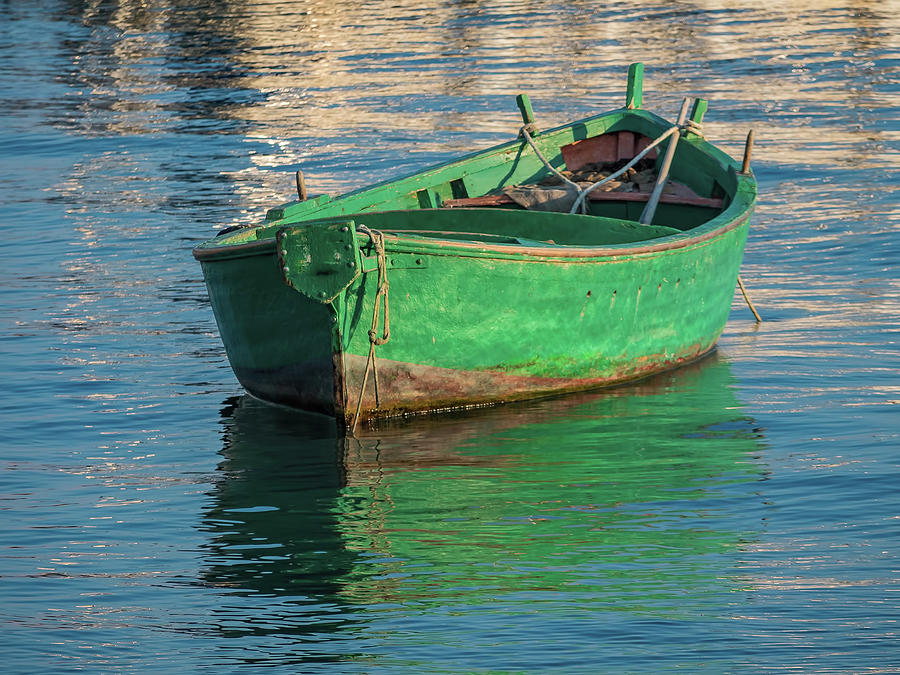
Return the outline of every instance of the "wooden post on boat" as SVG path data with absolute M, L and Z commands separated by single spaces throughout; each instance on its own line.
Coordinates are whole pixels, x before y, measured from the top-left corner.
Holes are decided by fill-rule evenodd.
M 304 177 L 302 171 L 298 170 L 295 175 L 296 181 L 296 185 L 299 201 L 306 201 L 307 197 L 307 190 Z
M 527 94 L 519 94 L 516 98 L 516 102 L 522 117 L 523 122 L 530 130 L 532 134 L 536 133 L 535 118 L 530 100 Z
M 741 173 L 745 175 L 749 173 L 750 169 L 750 162 L 754 139 L 754 133 L 752 129 L 748 133 L 745 144 Z
M 636 62 L 629 66 L 627 83 L 626 100 L 625 108 L 630 109 L 640 108 L 642 104 L 643 76 L 644 70 L 644 63 Z
M 689 127 L 686 133 L 686 137 L 691 135 L 702 136 L 701 126 L 703 118 L 708 108 L 708 99 L 697 98 L 694 102 L 689 119 L 690 120 Z
M 661 195 L 668 177 L 680 133 L 678 131 L 673 133 L 668 143 L 666 150 L 653 191 L 638 221 L 642 224 L 651 224 Z M 685 124 L 690 98 L 685 98 L 682 104 L 677 123 L 679 129 Z

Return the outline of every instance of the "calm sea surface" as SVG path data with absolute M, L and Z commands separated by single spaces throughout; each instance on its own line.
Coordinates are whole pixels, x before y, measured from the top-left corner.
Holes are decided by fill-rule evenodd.
M 900 173 L 900 6 L 895 2 L 635 2 L 458 0 L 449 3 L 242 0 L 0 0 L 0 643 L 3 672 L 526 673 L 873 673 L 900 672 L 900 221 L 897 198 Z M 225 359 L 192 247 L 225 226 L 251 221 L 292 195 L 292 172 L 302 167 L 312 192 L 341 192 L 512 138 L 519 126 L 514 94 L 527 91 L 543 127 L 622 105 L 627 63 L 646 62 L 646 106 L 673 118 L 685 93 L 710 98 L 705 135 L 738 156 L 748 129 L 757 133 L 754 161 L 761 196 L 741 273 L 765 322 L 757 326 L 738 295 L 717 354 L 691 367 L 620 389 L 389 425 L 355 439 L 340 439 L 329 422 L 266 406 L 244 396 Z

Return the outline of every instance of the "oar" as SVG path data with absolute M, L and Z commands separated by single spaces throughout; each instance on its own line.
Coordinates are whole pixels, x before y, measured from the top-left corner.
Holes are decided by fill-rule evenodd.
M 680 133 L 674 133 L 671 137 L 669 142 L 659 171 L 658 178 L 653 191 L 638 221 L 642 224 L 651 224 L 660 198 L 666 183 Z M 690 98 L 684 98 L 677 122 L 679 129 L 685 124 Z

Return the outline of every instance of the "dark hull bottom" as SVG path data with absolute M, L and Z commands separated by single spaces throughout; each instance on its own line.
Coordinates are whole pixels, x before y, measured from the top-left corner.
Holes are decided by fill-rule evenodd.
M 376 406 L 375 375 L 370 372 L 360 409 L 360 419 L 397 416 L 410 413 L 433 412 L 488 405 L 611 386 L 639 379 L 682 366 L 703 357 L 714 349 L 715 343 L 690 349 L 676 356 L 651 355 L 640 358 L 608 374 L 596 377 L 564 378 L 525 376 L 493 371 L 466 371 L 377 359 L 378 401 Z M 343 370 L 330 362 L 309 362 L 271 370 L 236 369 L 237 378 L 251 395 L 264 401 L 337 417 L 337 423 L 351 425 L 357 407 L 367 361 L 366 357 L 348 354 L 343 356 Z M 336 377 L 334 372 L 342 370 L 344 375 Z
M 233 368 L 238 380 L 247 391 L 256 398 L 268 402 L 332 416 L 338 415 L 338 409 L 335 405 L 336 388 L 333 362 L 329 361 L 311 361 L 273 369 L 263 369 Z

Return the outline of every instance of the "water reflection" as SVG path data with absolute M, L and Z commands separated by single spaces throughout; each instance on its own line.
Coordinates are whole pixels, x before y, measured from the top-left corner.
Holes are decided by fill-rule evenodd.
M 296 672 L 373 672 L 401 662 L 396 672 L 485 672 L 757 672 L 896 669 L 896 490 L 898 281 L 896 46 L 900 17 L 891 4 L 852 0 L 722 1 L 458 0 L 438 6 L 418 0 L 370 3 L 218 0 L 0 0 L 0 220 L 4 228 L 0 355 L 6 395 L 0 417 L 5 465 L 4 631 L 10 672 L 80 670 L 188 672 L 252 662 Z M 221 350 L 191 247 L 226 224 L 247 223 L 293 193 L 291 171 L 302 167 L 312 191 L 341 192 L 508 138 L 518 129 L 513 94 L 530 92 L 542 128 L 621 104 L 625 66 L 637 58 L 647 63 L 646 105 L 671 115 L 686 92 L 710 98 L 705 134 L 739 156 L 748 126 L 758 131 L 754 165 L 761 192 L 742 274 L 767 322 L 757 327 L 741 303 L 720 342 L 741 385 L 738 403 L 728 365 L 714 361 L 632 389 L 385 427 L 347 446 L 320 424 L 239 399 L 224 416 L 223 463 L 209 487 L 210 454 L 222 449 L 214 403 L 239 390 Z M 764 443 L 768 481 L 753 457 Z M 750 417 L 766 420 L 765 442 Z
M 558 611 L 576 601 L 583 608 L 679 615 L 683 606 L 702 604 L 709 593 L 730 591 L 717 555 L 733 550 L 748 535 L 725 523 L 735 493 L 761 477 L 756 458 L 763 439 L 736 399 L 728 363 L 716 356 L 689 367 L 630 387 L 469 413 L 405 421 L 367 432 L 361 439 L 338 438 L 328 421 L 267 406 L 242 396 L 223 410 L 225 429 L 224 458 L 204 523 L 210 538 L 202 580 L 245 596 L 262 593 L 303 603 L 391 612 L 453 606 L 461 610 L 488 603 L 513 613 L 528 612 L 531 602 L 549 603 Z
M 361 17 L 358 3 L 329 1 L 248 3 L 235 0 L 206 0 L 185 5 L 164 0 L 106 3 L 69 0 L 59 10 L 80 18 L 82 30 L 61 41 L 58 78 L 69 90 L 50 101 L 48 115 L 57 127 L 94 136 L 154 134 L 245 135 L 247 167 L 210 172 L 223 191 L 235 185 L 246 214 L 260 215 L 276 195 L 288 196 L 289 181 L 282 174 L 303 166 L 316 191 L 341 191 L 505 138 L 515 133 L 517 114 L 511 96 L 525 89 L 534 95 L 541 124 L 548 126 L 621 104 L 624 66 L 638 58 L 648 64 L 648 104 L 656 110 L 673 110 L 684 93 L 703 94 L 714 102 L 706 125 L 717 142 L 732 142 L 737 153 L 748 124 L 778 118 L 758 140 L 770 159 L 794 163 L 798 153 L 817 168 L 849 163 L 863 169 L 885 166 L 893 132 L 878 120 L 894 107 L 890 64 L 877 56 L 890 48 L 897 29 L 896 14 L 867 2 L 797 1 L 774 7 L 700 0 L 663 4 L 632 0 L 609 5 L 583 0 L 568 4 L 487 0 L 436 5 L 418 0 L 369 4 Z

